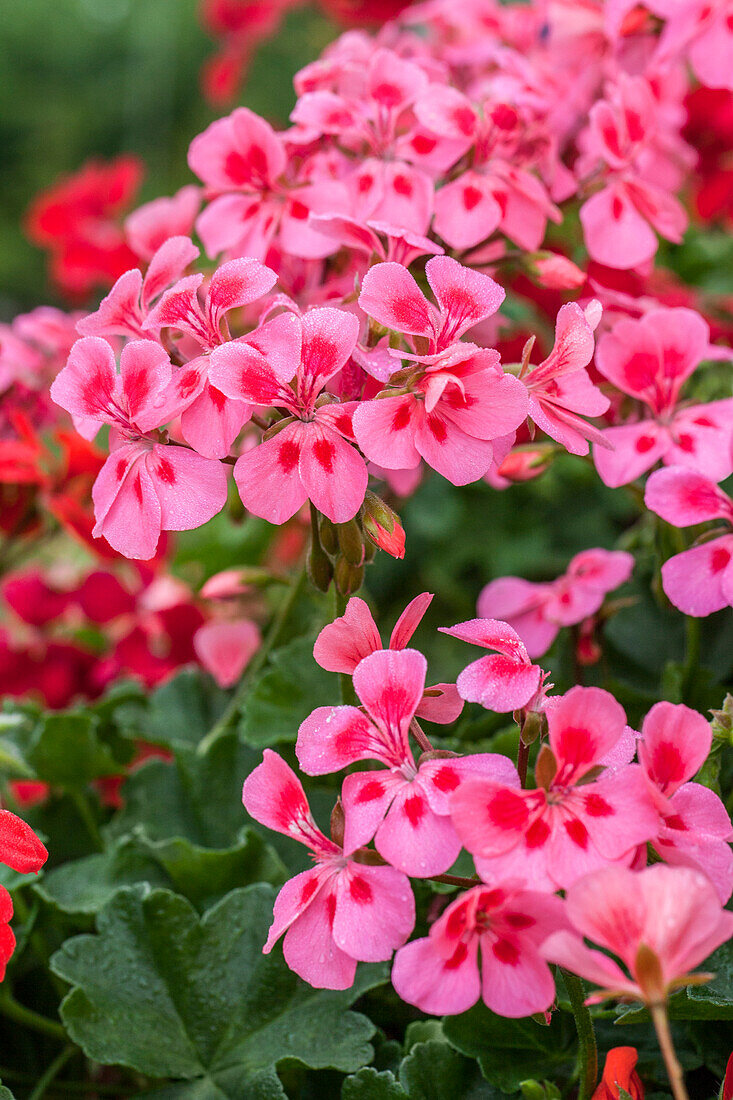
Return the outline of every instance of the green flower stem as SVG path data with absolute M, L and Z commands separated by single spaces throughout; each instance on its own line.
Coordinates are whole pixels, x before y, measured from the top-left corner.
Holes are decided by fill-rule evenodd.
M 67 1035 L 63 1026 L 58 1022 L 41 1015 L 15 1001 L 9 993 L 4 993 L 0 999 L 0 1013 L 15 1022 L 54 1038 L 67 1041 Z
M 351 675 L 343 672 L 338 674 L 339 680 L 341 703 L 345 705 L 358 706 L 359 702 L 354 689 Z M 349 597 L 344 596 L 338 589 L 335 580 L 331 584 L 332 606 L 332 614 L 330 620 L 344 616 Z
M 565 969 L 561 968 L 562 977 L 569 997 L 578 1035 L 579 1047 L 578 1067 L 580 1075 L 578 1100 L 589 1100 L 596 1086 L 598 1069 L 597 1048 L 592 1018 L 585 1003 L 585 989 L 581 979 Z
M 701 622 L 699 617 L 685 616 L 686 643 L 684 671 L 683 690 L 686 695 L 692 689 L 699 667 L 701 652 Z
M 663 1001 L 658 1003 L 649 1005 L 650 1012 L 667 1073 L 675 1100 L 688 1100 L 688 1094 L 685 1086 L 683 1072 L 675 1051 L 665 1004 Z
M 48 1088 L 72 1056 L 78 1052 L 78 1048 L 75 1045 L 71 1044 L 64 1048 L 49 1066 L 38 1081 L 37 1085 L 29 1095 L 28 1100 L 40 1100 L 46 1093 Z
M 84 793 L 78 790 L 68 789 L 68 793 L 78 813 L 84 824 L 96 850 L 100 852 L 104 851 L 105 845 L 98 826 L 88 800 Z
M 272 650 L 278 646 L 288 619 L 295 604 L 304 590 L 307 579 L 307 569 L 303 566 L 273 619 L 262 645 L 255 655 L 247 668 L 222 716 L 198 744 L 197 749 L 198 755 L 205 755 L 213 743 L 229 730 L 239 713 L 251 681 L 265 664 Z

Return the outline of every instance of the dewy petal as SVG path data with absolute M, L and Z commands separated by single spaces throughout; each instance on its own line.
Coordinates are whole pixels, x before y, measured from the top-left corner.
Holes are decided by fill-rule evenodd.
M 462 783 L 477 776 L 484 776 L 498 783 L 508 786 L 518 785 L 518 777 L 515 767 L 507 757 L 497 753 L 481 753 L 447 759 L 424 760 L 420 765 L 419 771 L 421 782 L 430 806 L 436 814 L 449 815 L 451 811 L 451 800 Z
M 375 623 L 367 604 L 360 597 L 352 597 L 348 602 L 343 616 L 339 617 L 322 629 L 315 642 L 313 655 L 317 663 L 327 671 L 351 674 L 363 658 L 382 647 L 381 639 Z M 403 648 L 391 642 L 390 648 Z
M 122 274 L 107 295 L 102 300 L 97 310 L 80 319 L 77 323 L 77 331 L 83 336 L 107 336 L 118 335 L 135 338 L 146 338 L 147 334 L 142 329 L 143 316 L 141 311 L 140 298 L 143 279 L 139 268 L 134 268 Z
M 283 945 L 284 956 L 288 967 L 315 988 L 346 989 L 353 985 L 356 969 L 356 960 L 341 949 L 335 941 L 332 930 L 333 916 L 337 896 L 336 892 L 339 876 L 333 876 L 312 902 L 293 923 L 287 931 Z
M 97 478 L 92 491 L 96 522 L 93 532 L 94 537 L 103 535 L 114 549 L 130 558 L 146 560 L 154 557 L 161 531 L 161 508 L 154 484 L 145 463 L 147 449 L 136 444 L 124 444 L 109 455 Z
M 36 872 L 41 868 L 48 858 L 48 852 L 33 830 L 20 818 L 8 810 L 0 809 L 0 862 L 21 874 Z
M 723 517 L 733 523 L 733 502 L 711 479 L 696 471 L 678 466 L 669 466 L 664 469 L 656 471 L 648 479 L 645 494 L 645 506 L 676 527 L 685 527 Z
M 122 350 L 120 361 L 120 375 L 122 396 L 131 421 L 143 432 L 160 427 L 170 416 L 166 398 L 172 375 L 172 368 L 167 352 L 154 342 L 146 340 L 128 342 Z
M 483 777 L 467 779 L 456 791 L 451 802 L 451 817 L 464 846 L 474 854 L 489 856 L 500 855 L 516 847 L 524 837 L 533 816 L 532 797 L 525 792 L 512 788 L 520 786 L 518 778 L 511 788 L 501 783 Z
M 465 266 L 448 256 L 436 256 L 428 260 L 426 266 L 426 276 L 442 312 L 442 329 L 438 341 L 444 346 L 463 335 L 467 330 L 493 314 L 498 310 L 505 298 L 505 290 L 489 276 Z
M 338 946 L 352 957 L 362 961 L 383 961 L 391 958 L 393 952 L 407 940 L 415 924 L 415 904 L 409 881 L 405 875 L 391 867 L 367 866 L 350 861 L 339 875 L 336 884 L 336 908 L 333 925 L 333 937 Z
M 711 727 L 702 715 L 683 705 L 663 701 L 655 704 L 646 716 L 642 728 L 642 736 L 638 744 L 639 760 L 650 780 L 667 796 L 671 795 L 684 783 L 692 778 L 707 758 L 712 742 Z
M 302 341 L 302 325 L 300 317 L 289 311 L 277 315 L 254 330 L 238 342 L 251 346 L 261 353 L 279 381 L 283 383 L 289 383 L 295 375 L 301 359 Z
M 368 483 L 368 473 L 365 461 L 357 450 L 323 420 L 316 420 L 306 425 L 302 435 L 298 469 L 302 484 L 316 508 L 334 523 L 343 523 L 353 518 L 363 503 Z
M 397 951 L 392 970 L 392 983 L 399 997 L 403 1000 L 418 1007 L 421 1011 L 435 1015 L 449 1014 L 454 1015 L 467 1011 L 480 998 L 481 986 L 477 961 L 478 937 L 472 936 L 466 944 L 459 942 L 454 953 L 449 959 L 445 959 L 429 937 L 412 941 Z
M 398 396 L 363 402 L 359 404 L 353 416 L 353 428 L 359 446 L 367 458 L 386 469 L 410 470 L 420 464 L 420 455 L 415 446 L 415 437 L 420 415 L 419 403 L 412 394 Z
M 468 484 L 481 478 L 489 469 L 493 460 L 493 450 L 491 442 L 477 438 L 465 432 L 438 406 L 431 414 L 423 412 L 415 434 L 415 448 L 430 466 L 456 486 Z
M 438 628 L 441 632 L 470 643 L 498 651 L 520 663 L 530 664 L 525 646 L 518 634 L 508 623 L 497 619 L 485 618 L 469 620 L 449 628 Z
M 366 273 L 363 280 L 359 303 L 364 312 L 386 327 L 405 334 L 424 336 L 429 339 L 434 339 L 434 311 L 420 290 L 412 275 L 403 265 L 392 262 L 375 264 Z
M 301 769 L 308 775 L 319 775 L 337 771 L 359 760 L 376 759 L 388 764 L 401 764 L 405 758 L 403 754 L 394 755 L 391 742 L 385 741 L 380 732 L 363 713 L 360 709 L 352 706 L 318 707 L 301 723 L 298 733 L 296 753 Z
M 687 615 L 703 617 L 733 604 L 733 535 L 726 535 L 672 557 L 661 567 L 663 588 L 673 605 Z
M 252 408 L 247 403 L 227 397 L 206 381 L 201 391 L 181 413 L 181 431 L 184 439 L 195 451 L 209 459 L 222 459 L 229 455 L 234 442 L 245 423 L 250 419 Z
M 547 963 L 533 946 L 514 937 L 495 939 L 486 933 L 481 939 L 482 998 L 489 1009 L 501 1016 L 509 1018 L 519 1018 L 546 1011 L 555 999 L 555 984 L 553 975 Z
M 542 672 L 539 666 L 521 662 L 500 653 L 482 658 L 466 667 L 457 679 L 458 692 L 467 702 L 477 702 L 486 709 L 499 713 L 506 713 L 524 707 L 539 690 Z
M 639 893 L 646 910 L 641 939 L 661 958 L 665 977 L 669 980 L 681 976 L 695 968 L 721 943 L 733 936 L 733 913 L 723 911 L 712 883 L 699 871 L 682 867 L 667 867 L 661 863 L 645 869 L 638 885 Z
M 209 381 L 226 396 L 253 405 L 259 405 L 284 407 L 295 411 L 294 394 L 288 385 L 277 376 L 263 354 L 249 343 L 250 342 L 228 342 L 213 350 L 209 358 Z
M 384 770 L 380 771 L 358 772 L 346 776 L 343 782 L 341 797 L 345 816 L 344 851 L 350 853 L 369 842 L 380 825 L 395 795 L 406 784 L 403 776 L 396 770 Z
M 387 862 L 412 877 L 422 878 L 444 873 L 453 865 L 461 849 L 461 842 L 449 817 L 436 814 L 432 809 L 419 775 L 412 783 L 405 781 L 396 793 L 383 821 L 377 830 L 375 837 L 375 847 Z
M 150 261 L 141 289 L 140 296 L 142 307 L 147 310 L 155 299 L 166 289 L 183 276 L 188 265 L 199 256 L 199 251 L 187 236 L 173 236 L 166 240 L 157 250 Z
M 217 460 L 207 458 L 181 447 L 167 446 L 156 444 L 146 458 L 146 464 L 154 483 L 161 508 L 161 525 L 164 530 L 190 530 L 204 524 L 224 507 L 227 497 L 227 484 L 226 467 Z
M 274 902 L 273 919 L 263 951 L 266 955 L 270 952 L 277 941 L 315 899 L 319 891 L 325 884 L 325 877 L 323 867 L 315 867 L 302 872 L 286 882 L 279 892 Z
M 51 387 L 50 394 L 55 403 L 75 416 L 95 421 L 91 434 L 85 434 L 85 438 L 92 438 L 102 422 L 112 422 L 113 413 L 111 408 L 117 376 L 114 356 L 108 341 L 93 336 L 80 339 L 72 347 L 65 367 L 60 371 Z
M 437 724 L 451 724 L 457 720 L 463 709 L 464 702 L 458 692 L 456 685 L 452 683 L 440 683 L 427 686 L 422 700 L 416 712 L 416 716 Z
M 271 290 L 277 281 L 277 274 L 256 259 L 246 257 L 232 260 L 219 266 L 212 276 L 207 297 L 207 304 L 210 323 L 214 331 L 219 332 L 222 318 L 229 310 L 247 305 L 261 297 Z
M 560 697 L 553 697 L 546 709 L 549 728 L 549 742 L 558 764 L 558 782 L 568 785 L 576 781 L 599 762 L 614 746 L 624 734 L 626 726 L 626 716 L 623 709 L 610 693 L 600 688 L 576 686 Z
M 382 730 L 396 753 L 404 753 L 407 746 L 408 729 L 423 695 L 427 665 L 425 657 L 415 649 L 405 649 L 400 651 L 380 650 L 364 658 L 354 672 L 353 677 L 355 691 L 376 725 Z
M 339 855 L 340 849 L 323 835 L 314 823 L 302 785 L 295 774 L 285 761 L 270 749 L 265 749 L 262 764 L 256 767 L 245 780 L 242 795 L 243 806 L 255 820 L 273 830 L 292 837 L 305 845 L 317 854 L 326 855 Z
M 355 316 L 342 310 L 329 307 L 312 309 L 301 317 L 302 331 L 302 351 L 301 363 L 298 373 L 298 393 L 305 406 L 311 407 L 327 381 L 345 365 L 356 345 L 359 332 L 359 322 Z
M 276 524 L 282 524 L 296 513 L 307 499 L 307 492 L 301 480 L 298 468 L 302 437 L 301 424 L 290 424 L 273 437 L 246 451 L 239 457 L 234 469 L 234 476 L 243 504 L 250 512 Z

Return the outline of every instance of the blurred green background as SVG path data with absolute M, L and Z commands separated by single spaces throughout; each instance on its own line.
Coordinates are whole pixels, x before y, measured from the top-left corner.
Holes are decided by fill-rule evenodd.
M 225 109 L 214 109 L 204 100 L 199 87 L 199 67 L 217 48 L 198 20 L 198 0 L 0 0 L 0 195 L 0 319 L 6 320 L 41 303 L 61 304 L 48 283 L 45 254 L 25 240 L 20 223 L 32 197 L 92 157 L 109 158 L 126 151 L 139 155 L 148 167 L 139 201 L 170 193 L 193 179 L 185 161 L 189 141 Z M 308 5 L 290 12 L 278 34 L 259 48 L 241 101 L 274 122 L 285 125 L 293 102 L 292 75 L 338 33 L 337 28 Z

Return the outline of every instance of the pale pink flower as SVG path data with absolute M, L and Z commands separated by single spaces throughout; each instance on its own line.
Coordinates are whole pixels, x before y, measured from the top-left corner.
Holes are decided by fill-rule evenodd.
M 125 219 L 124 226 L 128 242 L 135 253 L 144 261 L 150 261 L 153 255 L 169 238 L 179 236 L 190 237 L 202 199 L 201 188 L 190 184 L 181 188 L 174 196 L 157 198 L 140 206 Z
M 266 121 L 248 109 L 241 106 L 227 117 L 216 120 L 192 141 L 189 151 L 189 166 L 202 180 L 213 197 L 197 220 L 197 231 L 209 255 L 249 256 L 263 260 L 275 238 L 286 253 L 307 258 L 322 258 L 337 249 L 334 240 L 321 234 L 308 222 L 310 213 L 328 213 L 346 211 L 347 193 L 342 183 L 324 178 L 315 185 L 293 186 L 285 177 L 288 161 L 285 141 Z
M 363 503 L 368 477 L 365 461 L 351 443 L 353 402 L 339 403 L 320 397 L 328 380 L 346 364 L 358 341 L 358 319 L 352 315 L 334 308 L 318 308 L 303 315 L 281 314 L 250 336 L 247 341 L 231 342 L 213 350 L 209 372 L 210 382 L 226 396 L 253 405 L 277 406 L 289 415 L 270 437 L 240 456 L 233 471 L 243 503 L 249 511 L 279 525 L 295 514 L 308 499 L 335 524 L 351 520 Z
M 234 685 L 261 644 L 261 634 L 256 624 L 247 619 L 221 619 L 208 622 L 199 627 L 193 637 L 193 645 L 195 653 L 203 667 L 212 675 L 218 685 L 223 688 L 228 688 Z
M 499 713 L 517 710 L 522 708 L 541 709 L 544 694 L 543 687 L 545 675 L 540 667 L 531 663 L 526 647 L 513 627 L 504 622 L 487 618 L 468 621 L 449 628 L 439 628 L 441 632 L 482 647 L 497 651 L 491 656 L 482 658 L 468 666 L 458 677 L 457 688 L 461 697 L 467 701 L 480 703 L 485 708 Z
M 384 961 L 407 939 L 416 921 L 414 900 L 408 878 L 394 868 L 359 862 L 358 853 L 327 838 L 315 824 L 302 786 L 290 767 L 275 753 L 267 749 L 260 765 L 245 779 L 242 798 L 246 810 L 256 821 L 305 845 L 312 853 L 317 866 L 297 875 L 283 886 L 275 902 L 273 920 L 263 952 L 268 953 L 284 932 L 284 957 L 290 969 L 316 988 L 347 989 L 353 984 L 357 961 Z
M 484 778 L 468 779 L 451 799 L 451 816 L 464 845 L 473 853 L 479 874 L 488 882 L 500 877 L 519 874 L 537 888 L 548 890 L 564 889 L 585 874 L 614 861 L 632 862 L 636 847 L 655 834 L 658 819 L 640 766 L 626 763 L 634 754 L 634 738 L 628 734 L 623 709 L 608 692 L 597 688 L 574 687 L 563 696 L 550 698 L 545 706 L 549 728 L 549 748 L 542 748 L 542 767 L 538 775 L 544 785 L 536 790 L 521 790 Z M 607 761 L 614 761 L 596 780 L 588 775 Z
M 499 618 L 509 623 L 518 633 L 532 658 L 540 657 L 549 649 L 561 628 L 580 623 L 600 609 L 607 594 L 630 578 L 634 565 L 634 558 L 630 553 L 595 548 L 580 552 L 571 559 L 565 574 L 550 582 L 538 583 L 511 576 L 503 577 L 489 583 L 479 595 L 477 610 L 481 616 Z
M 695 75 L 702 85 L 712 88 L 723 88 L 733 91 L 733 3 L 728 0 L 649 0 L 648 5 L 656 14 L 666 19 L 658 50 L 660 60 L 675 59 L 681 55 L 686 56 Z
M 662 567 L 662 579 L 664 591 L 674 606 L 689 616 L 704 617 L 733 604 L 733 533 L 726 532 L 672 557 Z M 685 527 L 717 519 L 723 519 L 729 526 L 733 525 L 733 501 L 711 479 L 678 465 L 653 472 L 648 480 L 645 495 L 645 506 L 676 527 Z
M 561 900 L 546 894 L 523 889 L 516 881 L 509 880 L 475 887 L 454 900 L 432 926 L 428 937 L 412 941 L 397 951 L 392 970 L 392 983 L 401 999 L 428 1013 L 439 1015 L 465 1013 L 480 997 L 491 1011 L 506 1017 L 517 1018 L 547 1011 L 556 996 L 554 978 L 539 948 L 548 935 L 567 926 Z
M 611 446 L 594 448 L 594 461 L 599 474 L 606 485 L 617 487 L 634 480 L 661 460 L 666 464 L 688 466 L 717 481 L 727 476 L 733 468 L 730 445 L 733 434 L 733 398 L 700 405 L 680 405 L 680 390 L 701 361 L 720 351 L 710 346 L 709 326 L 697 312 L 681 307 L 652 309 L 639 319 L 623 319 L 600 339 L 596 357 L 597 369 L 622 392 L 642 402 L 652 414 L 634 422 L 606 429 L 602 433 L 603 441 Z
M 346 815 L 344 841 L 347 851 L 373 840 L 382 858 L 406 873 L 421 878 L 446 871 L 457 858 L 462 846 L 449 817 L 449 797 L 471 773 L 489 775 L 501 782 L 512 782 L 514 769 L 506 757 L 494 754 L 428 759 L 415 763 L 409 743 L 409 729 L 423 696 L 427 663 L 423 655 L 413 649 L 379 650 L 363 658 L 353 672 L 354 687 L 364 709 L 348 706 L 317 708 L 300 726 L 295 753 L 304 772 L 311 775 L 330 773 L 361 760 L 380 760 L 389 770 L 354 773 L 344 779 L 342 799 Z
M 659 854 L 667 863 L 692 867 L 704 872 L 713 884 L 723 905 L 733 891 L 733 853 L 729 841 L 733 839 L 733 828 L 725 807 L 715 792 L 691 780 L 706 760 L 712 744 L 712 728 L 702 715 L 683 705 L 660 702 L 653 706 L 644 721 L 638 747 L 639 762 L 647 778 L 660 821 L 657 835 L 651 841 Z
M 600 303 L 593 300 L 584 311 L 575 303 L 569 303 L 561 307 L 556 322 L 554 346 L 549 356 L 538 366 L 528 368 L 524 364 L 520 376 L 528 391 L 528 417 L 543 431 L 573 454 L 587 454 L 589 449 L 588 440 L 599 442 L 602 433 L 583 418 L 600 416 L 609 408 L 609 399 L 592 383 L 586 369 L 594 353 L 594 332 L 601 315 Z
M 170 420 L 177 410 L 170 392 L 172 368 L 166 352 L 151 341 L 133 341 L 122 349 L 118 376 L 111 346 L 101 338 L 87 337 L 75 342 L 67 363 L 51 387 L 51 398 L 72 414 L 78 431 L 88 440 L 94 437 L 103 423 L 109 423 L 111 452 L 98 476 L 92 492 L 96 516 L 95 536 L 103 535 L 112 547 L 128 557 L 148 559 L 154 556 L 161 530 L 189 530 L 206 522 L 226 504 L 227 480 L 224 466 L 183 447 L 164 445 L 155 429 Z
M 587 999 L 591 1004 L 609 997 L 633 998 L 654 1005 L 664 1002 L 667 995 L 694 980 L 694 969 L 733 934 L 733 913 L 723 911 L 711 882 L 697 870 L 658 864 L 637 872 L 621 867 L 608 867 L 589 875 L 569 887 L 566 899 L 566 915 L 578 932 L 557 931 L 540 946 L 543 956 L 601 987 Z M 595 942 L 622 961 L 627 971 L 606 954 L 585 946 L 584 938 Z
M 377 626 L 367 605 L 359 596 L 349 599 L 344 614 L 323 628 L 316 639 L 313 654 L 317 664 L 329 671 L 352 675 L 363 658 L 384 648 L 391 650 L 405 650 L 434 596 L 429 593 L 422 593 L 409 603 L 400 616 L 393 630 L 387 647 L 383 647 Z M 427 687 L 415 715 L 440 724 L 449 724 L 456 720 L 462 711 L 463 703 L 454 684 L 441 683 Z

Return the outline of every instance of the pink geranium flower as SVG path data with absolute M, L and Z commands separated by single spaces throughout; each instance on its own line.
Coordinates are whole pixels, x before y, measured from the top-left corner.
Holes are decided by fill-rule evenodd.
M 480 615 L 487 617 L 492 616 L 508 622 L 518 633 L 532 658 L 540 657 L 548 650 L 561 628 L 577 624 L 598 611 L 608 593 L 629 579 L 634 566 L 634 556 L 625 552 L 594 548 L 579 553 L 572 558 L 565 573 L 552 582 L 536 583 L 517 577 L 503 577 L 489 583 L 480 593 L 477 608 Z
M 733 91 L 733 3 L 728 0 L 649 0 L 647 7 L 667 20 L 659 44 L 659 58 L 665 61 L 686 56 L 694 73 L 700 83 L 710 88 L 723 88 Z
M 546 1011 L 555 998 L 554 978 L 539 949 L 544 940 L 552 933 L 566 926 L 562 902 L 557 898 L 521 888 L 516 882 L 508 880 L 490 885 L 480 885 L 457 897 L 431 927 L 429 936 L 409 943 L 399 949 L 393 963 L 392 982 L 399 996 L 423 1011 L 437 1015 L 461 1013 L 468 1010 L 480 997 L 491 1011 L 506 1017 L 517 1018 Z
M 319 665 L 329 671 L 352 675 L 363 658 L 384 648 L 376 625 L 367 604 L 360 597 L 352 597 L 348 602 L 343 616 L 337 618 L 321 630 L 314 645 L 314 658 Z M 454 684 L 441 683 L 427 687 L 415 716 L 446 725 L 456 720 L 462 711 L 463 703 Z M 431 593 L 423 593 L 408 604 L 394 626 L 387 650 L 405 650 L 433 598 Z
M 660 818 L 658 832 L 651 842 L 666 863 L 693 867 L 704 872 L 712 882 L 723 905 L 733 891 L 733 853 L 729 841 L 733 840 L 733 828 L 725 807 L 715 792 L 691 780 L 707 758 L 713 740 L 710 725 L 703 716 L 685 706 L 661 702 L 654 705 L 644 720 L 641 738 L 638 743 L 638 756 Z
M 733 936 L 733 914 L 723 911 L 712 884 L 700 872 L 687 868 L 655 865 L 637 873 L 622 867 L 608 867 L 589 875 L 567 889 L 566 914 L 577 931 L 557 931 L 540 947 L 544 957 L 602 987 L 587 999 L 591 1004 L 612 996 L 639 999 L 653 1006 L 664 1002 L 668 994 L 701 976 L 690 973 L 721 944 Z M 584 936 L 623 961 L 628 974 L 609 955 L 585 946 Z
M 234 474 L 245 508 L 277 525 L 292 517 L 308 499 L 334 523 L 343 523 L 354 517 L 363 502 L 369 476 L 364 460 L 351 443 L 353 402 L 339 404 L 322 393 L 327 381 L 345 365 L 355 347 L 358 335 L 358 318 L 334 308 L 319 308 L 303 315 L 281 314 L 245 341 L 228 343 L 211 353 L 210 382 L 228 397 L 254 405 L 268 405 L 285 409 L 289 417 L 277 425 L 276 433 L 238 458 Z
M 208 255 L 248 256 L 263 260 L 276 238 L 285 253 L 308 258 L 322 258 L 337 249 L 334 240 L 321 234 L 308 222 L 310 213 L 345 212 L 348 196 L 342 183 L 321 178 L 316 186 L 307 183 L 294 186 L 286 177 L 288 154 L 284 139 L 263 119 L 248 109 L 241 106 L 227 117 L 216 120 L 192 141 L 189 151 L 189 166 L 204 183 L 212 198 L 195 225 Z
M 458 342 L 467 330 L 494 313 L 505 296 L 503 290 L 488 276 L 472 271 L 448 257 L 432 257 L 426 265 L 426 275 L 440 307 L 436 308 L 427 300 L 406 268 L 396 263 L 376 264 L 365 275 L 359 302 L 362 308 L 380 323 L 404 335 L 411 351 L 391 353 L 410 362 L 409 370 L 375 400 L 362 402 L 354 414 L 354 432 L 362 450 L 371 461 L 386 469 L 413 469 L 423 459 L 456 486 L 476 480 L 488 470 L 495 456 L 492 441 L 515 431 L 526 414 L 527 400 L 521 382 L 502 372 L 497 352 Z
M 145 261 L 150 261 L 155 252 L 170 238 L 179 236 L 190 237 L 202 199 L 201 189 L 194 185 L 185 185 L 172 197 L 159 197 L 138 207 L 125 219 L 124 228 L 128 242 L 137 255 Z
M 520 790 L 485 777 L 467 780 L 451 799 L 451 816 L 464 845 L 474 854 L 477 870 L 486 881 L 519 873 L 535 887 L 552 891 L 565 888 L 585 874 L 614 861 L 631 862 L 637 845 L 650 839 L 657 829 L 657 816 L 640 766 L 627 763 L 634 755 L 634 738 L 628 734 L 623 709 L 609 693 L 599 688 L 574 687 L 562 697 L 551 698 L 545 706 L 549 728 L 549 749 L 543 747 L 537 773 L 542 786 L 536 790 Z M 593 780 L 590 774 L 610 760 L 614 764 Z
M 220 464 L 183 447 L 165 445 L 155 430 L 172 418 L 176 410 L 176 400 L 170 389 L 172 370 L 166 351 L 151 341 L 133 341 L 122 349 L 119 375 L 110 345 L 99 337 L 85 337 L 74 344 L 67 363 L 51 387 L 51 398 L 73 415 L 78 432 L 91 440 L 104 422 L 113 428 L 110 435 L 111 453 L 98 476 L 93 489 L 96 522 L 94 536 L 103 535 L 113 548 L 128 557 L 148 559 L 154 556 L 161 530 L 187 530 L 205 523 L 225 505 L 227 492 L 226 469 Z
M 606 485 L 617 487 L 633 480 L 650 469 L 661 459 L 665 464 L 689 466 L 716 481 L 728 476 L 733 467 L 730 448 L 733 417 L 733 399 L 727 399 L 702 405 L 680 405 L 680 389 L 703 359 L 720 356 L 721 349 L 710 347 L 709 326 L 699 314 L 688 308 L 653 308 L 639 319 L 622 319 L 599 342 L 596 360 L 599 371 L 622 392 L 643 403 L 652 414 L 630 423 L 606 429 L 602 432 L 603 441 L 611 446 L 594 448 L 594 461 L 599 474 Z
M 214 620 L 200 626 L 193 637 L 193 645 L 196 655 L 203 666 L 213 677 L 218 685 L 223 688 L 228 688 L 234 685 L 261 644 L 261 634 L 256 624 L 246 619 L 233 619 L 229 620 Z
M 268 954 L 284 932 L 283 948 L 286 962 L 295 973 L 317 988 L 345 989 L 352 986 L 358 961 L 384 961 L 407 939 L 415 923 L 415 905 L 408 878 L 394 868 L 359 862 L 358 853 L 327 838 L 314 823 L 302 785 L 287 764 L 272 750 L 265 750 L 262 763 L 245 779 L 242 798 L 246 810 L 256 821 L 305 845 L 312 852 L 316 867 L 297 875 L 285 884 L 275 902 L 273 921 L 263 951 Z
M 583 418 L 601 416 L 609 408 L 609 400 L 591 381 L 585 369 L 594 355 L 594 332 L 601 315 L 600 303 L 593 300 L 584 311 L 575 303 L 569 303 L 561 307 L 556 322 L 554 346 L 549 356 L 539 365 L 528 369 L 524 363 L 519 377 L 528 390 L 528 417 L 543 431 L 573 454 L 588 454 L 588 440 L 599 442 L 602 434 Z
M 673 557 L 662 565 L 662 580 L 664 591 L 674 606 L 688 615 L 704 617 L 733 604 L 733 533 L 725 532 Z M 711 480 L 694 471 L 680 467 L 669 467 L 653 473 L 648 480 L 645 495 L 645 506 L 675 526 L 682 528 L 720 518 L 733 526 L 733 501 Z
M 377 760 L 388 766 L 388 771 L 354 773 L 346 777 L 341 795 L 346 813 L 345 846 L 350 851 L 374 838 L 377 851 L 392 865 L 417 878 L 445 872 L 459 855 L 461 843 L 449 817 L 449 797 L 470 773 L 490 775 L 500 782 L 514 782 L 514 769 L 505 757 L 493 754 L 451 758 L 424 759 L 416 766 L 409 744 L 409 729 L 423 696 L 427 663 L 423 655 L 413 649 L 379 650 L 363 658 L 353 673 L 354 687 L 364 709 L 348 706 L 318 708 L 300 725 L 296 753 L 303 771 L 311 775 L 330 773 L 361 760 Z
M 522 708 L 540 709 L 543 703 L 545 674 L 540 667 L 531 663 L 526 647 L 516 631 L 507 623 L 493 619 L 483 618 L 465 622 L 450 628 L 438 628 L 444 633 L 476 645 L 496 651 L 492 656 L 482 658 L 468 666 L 458 677 L 457 688 L 460 696 L 467 701 L 480 703 L 485 708 L 499 713 L 513 711 Z

